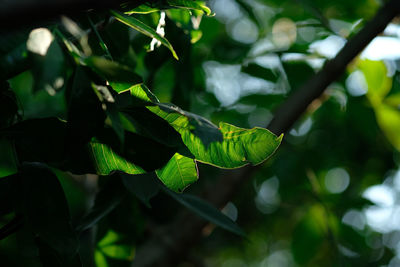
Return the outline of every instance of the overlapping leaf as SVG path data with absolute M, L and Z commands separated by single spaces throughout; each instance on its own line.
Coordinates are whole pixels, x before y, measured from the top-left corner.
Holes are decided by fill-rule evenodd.
M 144 85 L 130 87 L 130 93 L 134 96 L 150 103 L 147 108 L 168 122 L 181 136 L 183 142 L 189 150 L 196 160 L 223 168 L 235 168 L 250 164 L 256 165 L 261 163 L 271 155 L 277 148 L 282 140 L 282 136 L 278 137 L 269 131 L 262 128 L 244 129 L 226 123 L 222 123 L 217 127 L 207 120 L 197 115 L 182 110 L 174 105 L 159 103 L 149 90 Z
M 178 60 L 179 59 L 174 49 L 168 40 L 157 33 L 154 29 L 137 19 L 131 16 L 127 16 L 116 11 L 111 11 L 111 14 L 119 21 L 123 23 L 149 37 L 153 38 L 157 40 L 166 47 L 170 50 L 174 58 Z
M 171 159 L 163 168 L 156 171 L 156 173 L 162 182 L 169 188 L 174 191 L 178 192 L 182 192 L 186 187 L 198 180 L 198 173 L 197 166 L 194 160 L 190 158 L 183 156 L 178 153 L 176 153 Z

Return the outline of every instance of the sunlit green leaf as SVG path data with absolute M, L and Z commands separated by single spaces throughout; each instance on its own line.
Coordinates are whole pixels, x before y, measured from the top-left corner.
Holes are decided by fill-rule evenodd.
M 207 202 L 193 195 L 185 194 L 178 194 L 169 190 L 164 187 L 164 191 L 173 198 L 181 204 L 201 217 L 225 229 L 238 235 L 244 236 L 244 233 L 238 225 L 228 217 L 222 213 L 217 209 Z
M 131 16 L 127 16 L 120 13 L 116 11 L 111 11 L 111 13 L 116 19 L 125 24 L 144 34 L 149 37 L 153 38 L 159 41 L 170 50 L 174 58 L 178 60 L 179 59 L 175 51 L 169 41 L 165 38 L 161 36 L 153 29 L 147 25 L 135 18 Z
M 93 159 L 97 174 L 103 175 L 107 175 L 114 171 L 119 170 L 129 174 L 140 174 L 146 172 L 142 168 L 128 161 L 123 157 L 114 152 L 112 148 L 106 144 L 95 142 L 91 142 L 89 145 Z
M 130 88 L 132 95 L 149 102 L 151 104 L 148 109 L 167 121 L 181 136 L 183 142 L 189 150 L 196 160 L 223 168 L 235 168 L 250 164 L 256 165 L 261 163 L 274 153 L 282 140 L 282 136 L 278 137 L 269 131 L 262 128 L 244 129 L 225 123 L 220 123 L 219 128 L 209 121 L 197 115 L 182 110 L 174 105 L 159 103 L 156 99 L 152 98 L 151 92 L 144 86 Z
M 135 8 L 124 12 L 124 13 L 129 15 L 134 14 L 147 14 L 155 12 L 160 11 L 160 9 L 156 7 L 152 7 L 148 5 L 144 4 L 141 5 Z
M 186 187 L 198 180 L 198 172 L 196 164 L 194 160 L 190 158 L 183 156 L 178 153 L 176 153 L 167 164 L 161 169 L 156 171 L 157 174 L 161 181 L 169 188 L 174 191 L 178 192 L 182 192 Z

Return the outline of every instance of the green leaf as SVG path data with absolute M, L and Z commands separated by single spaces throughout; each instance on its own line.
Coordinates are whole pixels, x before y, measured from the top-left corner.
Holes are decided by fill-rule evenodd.
M 133 17 L 129 16 L 127 16 L 116 11 L 112 10 L 111 13 L 116 19 L 125 24 L 144 34 L 149 37 L 153 38 L 159 41 L 170 50 L 172 54 L 175 59 L 179 60 L 179 59 L 175 51 L 172 46 L 167 39 L 161 36 L 153 29 L 147 25 Z
M 147 107 L 152 111 L 169 122 L 181 135 L 183 142 L 198 161 L 224 168 L 236 168 L 244 166 L 250 163 L 254 165 L 260 164 L 273 154 L 278 147 L 284 135 L 278 137 L 266 129 L 257 127 L 252 129 L 245 129 L 221 122 L 218 128 L 206 120 L 196 115 L 184 112 L 175 107 L 159 104 L 159 106 L 155 106 Z
M 377 120 L 380 127 L 383 131 L 385 135 L 392 145 L 400 152 L 400 111 L 396 108 L 382 103 L 374 108 Z
M 156 170 L 156 174 L 165 185 L 170 189 L 176 192 L 181 192 L 187 187 L 198 180 L 198 171 L 196 163 L 193 159 L 183 156 L 178 153 L 176 153 L 166 165 L 162 169 Z
M 111 230 L 109 230 L 105 236 L 101 239 L 97 245 L 97 251 L 110 258 L 122 260 L 132 260 L 134 256 L 134 249 L 132 246 L 124 244 L 120 244 L 120 240 L 124 238 L 119 234 Z
M 84 60 L 85 64 L 88 66 L 99 75 L 109 82 L 112 83 L 112 82 L 119 83 L 124 83 L 128 84 L 127 88 L 133 84 L 142 83 L 142 78 L 138 75 L 129 67 L 121 64 L 114 61 L 109 60 L 102 57 L 95 56 L 91 56 Z
M 222 228 L 226 230 L 241 236 L 245 235 L 241 228 L 237 226 L 237 224 L 228 217 L 222 213 L 217 209 L 207 202 L 193 195 L 185 194 L 178 194 L 167 189 L 168 188 L 163 188 L 164 192 L 173 198 L 181 204 L 201 217 Z
M 305 217 L 299 222 L 295 228 L 293 235 L 292 244 L 292 252 L 295 259 L 299 264 L 304 265 L 312 259 L 317 253 L 321 245 L 324 241 L 326 232 L 326 218 L 324 214 L 325 212 L 321 207 L 317 206 L 312 207 Z
M 117 207 L 125 196 L 126 192 L 121 182 L 120 178 L 115 175 L 113 175 L 101 189 L 96 196 L 95 202 L 89 213 L 88 213 L 76 227 L 76 231 L 82 232 L 92 227 L 105 217 Z
M 266 129 L 261 128 L 245 129 L 241 128 L 225 123 L 220 123 L 219 128 L 203 117 L 182 110 L 174 105 L 159 103 L 157 99 L 153 98 L 151 92 L 144 86 L 130 87 L 131 95 L 144 101 L 148 101 L 148 109 L 168 122 L 181 136 L 183 142 L 190 152 L 190 154 L 182 154 L 188 157 L 193 157 L 198 161 L 224 168 L 236 168 L 241 167 L 250 163 L 254 165 L 260 164 L 273 154 L 280 144 L 283 137 L 282 135 L 278 137 Z
M 122 171 L 129 174 L 140 174 L 146 172 L 142 168 L 130 162 L 123 157 L 113 151 L 111 147 L 105 144 L 93 141 L 89 145 L 89 146 L 97 174 L 102 175 L 108 175 L 112 172 L 118 170 Z
M 147 207 L 151 207 L 149 202 L 151 198 L 158 194 L 159 190 L 159 184 L 156 176 L 154 172 L 150 172 L 148 173 L 131 175 L 124 173 L 118 173 L 122 178 L 123 183 L 130 193 L 134 195 L 144 203 Z
M 19 201 L 20 201 L 19 208 L 24 215 L 26 221 L 32 231 L 36 236 L 41 238 L 43 242 L 56 251 L 58 255 L 68 261 L 76 257 L 78 249 L 78 241 L 75 232 L 72 228 L 70 218 L 68 206 L 63 190 L 57 178 L 47 166 L 37 163 L 25 163 L 21 169 L 20 176 L 21 178 L 19 186 L 20 190 Z
M 266 68 L 263 67 L 255 63 L 251 63 L 246 66 L 242 66 L 242 67 L 241 71 L 255 77 L 270 81 L 275 82 L 277 81 L 278 77 L 277 73 L 270 69 Z
M 383 61 L 360 60 L 358 64 L 359 69 L 363 72 L 368 87 L 367 96 L 371 103 L 371 104 L 375 106 L 380 104 L 383 99 L 389 92 L 392 87 L 392 78 L 388 77 L 387 68 Z
M 167 3 L 171 6 L 181 8 L 198 10 L 202 11 L 208 16 L 212 15 L 211 9 L 210 8 L 206 6 L 205 1 L 191 0 L 167 0 Z
M 32 53 L 30 58 L 32 61 L 33 69 L 32 67 L 32 72 L 35 77 L 34 82 L 34 86 L 33 90 L 38 91 L 44 89 L 51 95 L 54 95 L 57 91 L 61 90 L 64 86 L 66 78 L 66 64 L 63 52 L 60 46 L 56 40 L 53 40 L 50 45 L 45 55 L 41 55 Z
M 137 7 L 132 9 L 125 12 L 124 13 L 128 15 L 135 14 L 147 14 L 160 11 L 160 9 L 156 7 L 150 7 L 149 5 L 143 4 Z

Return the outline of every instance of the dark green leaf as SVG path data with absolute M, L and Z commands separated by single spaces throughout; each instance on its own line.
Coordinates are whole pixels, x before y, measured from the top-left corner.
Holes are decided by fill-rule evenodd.
M 149 37 L 153 38 L 159 41 L 170 50 L 174 58 L 178 60 L 179 59 L 175 51 L 169 41 L 165 38 L 161 36 L 153 29 L 147 25 L 133 17 L 124 15 L 116 11 L 111 11 L 111 13 L 116 19 L 125 24 L 144 34 Z
M 22 166 L 20 177 L 20 209 L 24 216 L 26 222 L 29 226 L 34 234 L 55 250 L 60 257 L 68 261 L 76 257 L 78 248 L 78 241 L 74 230 L 71 225 L 69 211 L 65 196 L 61 186 L 57 178 L 50 169 L 43 165 L 38 163 L 27 163 Z
M 115 82 L 116 83 L 120 83 L 127 84 L 126 89 L 133 85 L 133 84 L 137 84 L 142 82 L 142 78 L 134 72 L 132 68 L 113 61 L 111 61 L 102 57 L 92 56 L 85 59 L 84 62 L 94 71 L 99 75 L 106 80 L 111 83 Z
M 158 194 L 159 190 L 159 182 L 157 181 L 157 177 L 153 171 L 148 173 L 131 175 L 124 173 L 119 173 L 122 179 L 123 183 L 130 193 L 134 195 L 144 203 L 147 207 L 151 207 L 149 202 L 151 198 Z
M 255 63 L 251 63 L 243 67 L 242 65 L 242 67 L 241 71 L 255 77 L 274 82 L 276 82 L 279 76 L 278 76 L 276 72 L 270 69 L 266 68 L 263 67 Z
M 228 217 L 222 213 L 217 209 L 207 202 L 193 195 L 185 194 L 178 194 L 173 192 L 166 188 L 164 188 L 164 192 L 165 192 L 181 204 L 199 216 L 221 227 L 226 230 L 241 236 L 245 235 L 243 231 L 237 226 L 237 224 Z
M 89 213 L 85 216 L 77 227 L 76 226 L 77 231 L 81 232 L 92 227 L 109 214 L 115 209 L 126 195 L 126 191 L 123 186 L 121 180 L 118 175 L 112 175 L 107 182 L 101 189 L 99 193 L 97 193 L 94 205 L 91 209 Z

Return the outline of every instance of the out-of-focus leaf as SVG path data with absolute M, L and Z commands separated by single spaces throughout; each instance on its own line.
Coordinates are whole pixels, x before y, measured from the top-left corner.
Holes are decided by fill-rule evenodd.
M 278 79 L 278 75 L 273 70 L 265 68 L 255 63 L 251 63 L 246 66 L 242 66 L 242 67 L 241 71 L 255 77 L 267 80 L 274 82 Z
M 395 93 L 397 94 L 392 94 L 387 97 L 384 99 L 384 103 L 388 105 L 393 107 L 394 108 L 398 108 L 399 110 L 400 106 L 400 93 Z
M 323 241 L 324 241 L 326 228 L 324 228 L 326 221 L 324 215 L 324 211 L 321 207 L 317 207 L 312 208 L 308 214 L 298 223 L 294 231 L 292 238 L 292 252 L 295 259 L 299 264 L 305 264 L 311 260 L 314 257 Z
M 134 256 L 134 249 L 131 245 L 120 243 L 123 238 L 121 235 L 111 230 L 98 242 L 96 252 L 96 264 L 106 264 L 103 266 L 109 266 L 108 260 L 113 259 L 128 261 L 132 260 Z M 115 265 L 110 265 L 113 266 Z
M 0 138 L 0 178 L 3 177 L 13 174 L 17 172 L 17 164 L 15 156 L 16 156 L 15 150 L 13 145 L 11 141 L 7 139 L 3 138 Z
M 310 65 L 305 62 L 299 62 L 293 61 L 295 62 L 283 62 L 284 69 L 286 73 L 288 80 L 291 89 L 297 89 L 301 87 L 306 81 L 312 77 L 315 73 L 314 69 L 310 67 Z
M 27 224 L 35 235 L 40 238 L 43 242 L 56 251 L 59 257 L 67 262 L 71 261 L 76 257 L 78 248 L 78 241 L 74 231 L 71 225 L 69 212 L 67 202 L 61 186 L 56 176 L 44 165 L 37 163 L 27 163 L 22 166 L 20 174 L 20 182 L 19 186 L 20 190 L 19 201 L 20 201 L 19 208 L 22 213 Z
M 176 153 L 166 165 L 162 169 L 156 170 L 156 174 L 165 185 L 170 189 L 176 192 L 182 192 L 186 187 L 198 180 L 198 172 L 196 163 L 193 159 L 183 156 L 178 153 Z
M 116 19 L 125 24 L 144 34 L 149 37 L 153 38 L 159 41 L 170 50 L 174 58 L 178 60 L 179 59 L 175 51 L 169 41 L 165 38 L 161 36 L 153 29 L 147 25 L 133 17 L 124 15 L 116 11 L 111 11 L 111 13 Z
M 33 91 L 46 90 L 50 95 L 54 95 L 58 91 L 64 87 L 66 79 L 66 69 L 67 65 L 65 61 L 63 52 L 60 46 L 56 40 L 53 40 L 47 50 L 45 55 L 41 55 L 32 53 L 31 58 L 33 66 L 32 72 L 35 77 Z
M 92 227 L 116 208 L 125 196 L 126 192 L 118 175 L 113 175 L 101 189 L 97 194 L 94 205 L 91 209 L 89 213 L 85 216 L 76 228 L 80 232 L 84 231 Z
M 382 61 L 360 60 L 358 64 L 359 69 L 363 72 L 368 87 L 367 96 L 373 105 L 378 105 L 382 100 L 389 92 L 392 86 L 392 80 L 387 74 L 387 69 L 385 65 Z
M 241 228 L 232 220 L 217 209 L 207 202 L 193 195 L 185 194 L 178 194 L 169 190 L 166 188 L 162 189 L 170 196 L 187 208 L 195 213 L 199 216 L 217 225 L 226 230 L 241 236 L 245 235 Z
M 157 177 L 153 171 L 148 173 L 131 175 L 124 173 L 119 173 L 122 179 L 124 185 L 127 189 L 144 203 L 147 207 L 151 207 L 149 202 L 151 198 L 158 194 L 159 190 L 159 184 L 157 181 Z
M 380 105 L 375 107 L 375 112 L 378 123 L 380 127 L 392 145 L 400 152 L 400 111 L 397 109 L 385 104 L 381 103 Z

